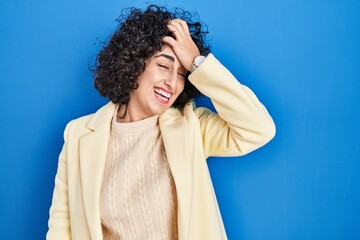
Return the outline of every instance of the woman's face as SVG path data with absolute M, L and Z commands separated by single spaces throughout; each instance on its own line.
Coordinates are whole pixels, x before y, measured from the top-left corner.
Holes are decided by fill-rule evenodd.
M 166 44 L 162 50 L 157 52 L 146 61 L 146 67 L 144 72 L 138 77 L 138 88 L 130 92 L 130 101 L 128 107 L 128 113 L 134 122 L 154 115 L 160 115 L 170 108 L 180 94 L 184 90 L 186 70 L 180 63 L 171 47 Z

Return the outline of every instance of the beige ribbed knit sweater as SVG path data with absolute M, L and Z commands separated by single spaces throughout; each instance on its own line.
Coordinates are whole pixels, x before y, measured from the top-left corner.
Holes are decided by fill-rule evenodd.
M 166 157 L 158 123 L 158 116 L 151 117 L 137 122 L 127 123 L 117 123 L 115 115 L 112 122 L 111 134 L 101 192 L 100 206 L 103 235 L 105 240 L 113 240 L 117 239 L 130 240 L 136 239 L 147 240 L 168 240 L 177 239 L 177 211 L 176 192 L 174 183 Z

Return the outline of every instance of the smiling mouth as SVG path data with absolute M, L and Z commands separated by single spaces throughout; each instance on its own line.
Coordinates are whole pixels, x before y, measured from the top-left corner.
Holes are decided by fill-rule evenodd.
M 170 98 L 171 98 L 173 94 L 170 93 L 158 88 L 154 88 L 154 92 L 156 95 L 158 100 L 162 103 L 166 104 L 168 103 Z

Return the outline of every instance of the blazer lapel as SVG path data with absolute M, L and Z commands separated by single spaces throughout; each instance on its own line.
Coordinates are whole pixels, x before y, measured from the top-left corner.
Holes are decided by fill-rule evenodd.
M 191 206 L 192 180 L 191 164 L 189 154 L 189 142 L 187 130 L 187 124 L 186 117 L 181 114 L 179 110 L 172 108 L 159 117 L 159 124 L 169 165 L 175 182 L 177 194 L 178 208 L 178 217 L 179 239 L 185 239 L 189 229 L 188 222 L 189 224 Z M 183 234 L 186 236 L 179 236 Z
M 111 121 L 115 108 L 115 104 L 109 103 L 97 111 L 89 122 L 87 127 L 93 131 L 84 136 L 80 140 L 80 148 L 79 152 L 80 158 L 80 169 L 84 208 L 85 214 L 92 239 L 102 239 L 102 235 L 100 215 L 100 192 L 108 146 L 110 134 Z

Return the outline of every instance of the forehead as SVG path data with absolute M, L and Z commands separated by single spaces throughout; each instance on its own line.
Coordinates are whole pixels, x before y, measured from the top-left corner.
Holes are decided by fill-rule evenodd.
M 184 68 L 181 64 L 173 50 L 171 46 L 167 44 L 165 44 L 163 48 L 159 51 L 155 52 L 154 56 L 151 57 L 150 60 L 159 59 L 173 63 L 178 68 Z
M 175 55 L 175 54 L 172 47 L 168 44 L 164 44 L 164 45 L 160 51 L 158 52 L 163 52 L 170 53 Z
M 167 59 L 174 63 L 179 62 L 176 55 L 173 50 L 172 47 L 167 44 L 165 44 L 163 48 L 159 51 L 155 52 L 154 56 L 152 57 L 158 58 L 158 57 Z

